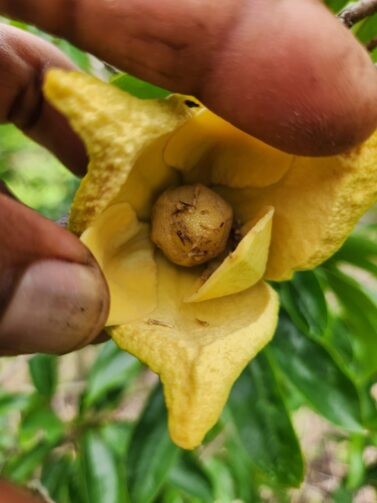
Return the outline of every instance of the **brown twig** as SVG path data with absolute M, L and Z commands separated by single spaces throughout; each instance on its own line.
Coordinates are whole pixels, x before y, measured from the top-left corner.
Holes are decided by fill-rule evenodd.
M 346 27 L 351 28 L 358 22 L 367 17 L 377 12 L 377 0 L 359 0 L 359 1 L 347 7 L 341 11 L 338 15 L 339 19 L 343 22 Z
M 377 46 L 377 37 L 374 37 L 373 39 L 369 41 L 366 45 L 367 50 L 370 52 L 372 52 Z

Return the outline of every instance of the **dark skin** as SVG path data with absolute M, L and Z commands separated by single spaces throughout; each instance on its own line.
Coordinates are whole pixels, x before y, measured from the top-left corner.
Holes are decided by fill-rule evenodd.
M 68 40 L 112 64 L 141 78 L 174 91 L 194 95 L 215 112 L 247 132 L 286 151 L 306 155 L 327 155 L 342 152 L 362 141 L 377 127 L 377 74 L 365 51 L 318 0 L 200 0 L 111 0 L 0 0 L 0 14 L 24 20 Z M 105 323 L 109 302 L 106 284 L 94 260 L 78 239 L 13 199 L 4 185 L 0 187 L 0 355 L 37 352 L 62 353 L 84 346 L 95 339 Z M 45 102 L 41 93 L 41 86 L 46 69 L 51 66 L 73 68 L 72 63 L 55 48 L 31 35 L 3 25 L 0 29 L 0 123 L 13 122 L 31 137 L 53 152 L 75 173 L 84 174 L 87 160 L 85 150 L 64 119 Z M 31 503 L 37 500 L 0 482 L 0 503 Z

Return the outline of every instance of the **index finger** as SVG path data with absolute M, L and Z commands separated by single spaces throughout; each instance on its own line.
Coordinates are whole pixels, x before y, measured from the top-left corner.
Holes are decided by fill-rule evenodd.
M 194 95 L 215 112 L 247 132 L 281 149 L 304 155 L 320 155 L 337 153 L 362 141 L 375 129 L 377 122 L 377 76 L 367 54 L 346 29 L 330 14 L 319 0 L 221 0 L 180 0 L 126 0 L 0 0 L 0 12 L 34 23 L 46 30 L 69 39 L 78 46 L 139 77 L 171 90 Z

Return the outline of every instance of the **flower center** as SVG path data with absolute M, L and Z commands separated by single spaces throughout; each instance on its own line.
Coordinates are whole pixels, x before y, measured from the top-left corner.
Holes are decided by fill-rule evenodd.
M 205 263 L 222 254 L 226 248 L 233 222 L 233 211 L 229 204 L 215 192 L 201 184 L 185 185 L 168 189 L 161 194 L 154 206 L 152 212 L 152 230 L 151 239 L 174 264 L 190 267 Z

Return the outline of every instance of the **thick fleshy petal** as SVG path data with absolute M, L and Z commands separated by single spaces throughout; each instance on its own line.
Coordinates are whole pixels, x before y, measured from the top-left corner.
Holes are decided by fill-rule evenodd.
M 266 275 L 268 279 L 279 281 L 289 279 L 295 271 L 314 268 L 333 254 L 343 243 L 360 217 L 377 199 L 377 132 L 363 144 L 346 154 L 333 157 L 319 158 L 297 157 L 289 171 L 279 183 L 261 190 L 251 189 L 236 190 L 225 188 L 219 188 L 218 192 L 231 203 L 237 217 L 245 221 L 252 217 L 262 206 L 269 205 L 275 207 L 275 212 L 270 252 Z
M 258 217 L 255 221 L 246 224 L 245 234 L 235 250 L 228 255 L 222 263 L 206 281 L 201 280 L 201 285 L 194 294 L 187 298 L 187 302 L 197 302 L 222 297 L 243 291 L 249 288 L 261 280 L 265 272 L 267 263 L 271 238 L 272 222 L 274 208 L 267 208 L 261 212 L 262 216 Z
M 203 109 L 182 125 L 171 137 L 165 150 L 164 158 L 166 163 L 182 171 L 186 182 L 200 182 L 206 184 L 219 184 L 234 188 L 257 187 L 266 187 L 280 180 L 292 165 L 293 156 L 280 151 L 241 131 L 208 110 Z
M 56 69 L 48 72 L 44 88 L 45 95 L 51 103 L 68 118 L 73 128 L 84 141 L 90 157 L 89 172 L 81 184 L 71 210 L 70 228 L 77 234 L 81 234 L 99 213 L 100 214 L 117 195 L 124 184 L 132 168 L 142 152 L 156 140 L 177 128 L 190 114 L 190 109 L 184 105 L 183 99 L 174 97 L 164 100 L 140 100 L 91 76 L 74 72 L 68 72 Z
M 164 258 L 158 257 L 158 304 L 156 309 L 143 319 L 111 329 L 112 336 L 121 348 L 132 353 L 150 366 L 152 370 L 160 374 L 164 387 L 169 416 L 169 427 L 171 436 L 175 443 L 184 448 L 191 449 L 199 445 L 207 431 L 215 424 L 225 403 L 232 385 L 244 367 L 271 339 L 277 323 L 278 301 L 277 295 L 267 284 L 260 282 L 249 290 L 224 298 L 198 303 L 184 303 L 184 299 L 196 280 L 195 273 L 168 263 Z
M 149 226 L 138 222 L 135 213 L 128 203 L 121 203 L 108 207 L 82 235 L 81 239 L 91 251 L 100 265 L 108 283 L 110 292 L 110 312 L 106 325 L 116 325 L 144 317 L 156 307 L 157 292 L 156 285 L 157 274 L 155 261 L 153 255 L 153 246 L 149 238 Z

